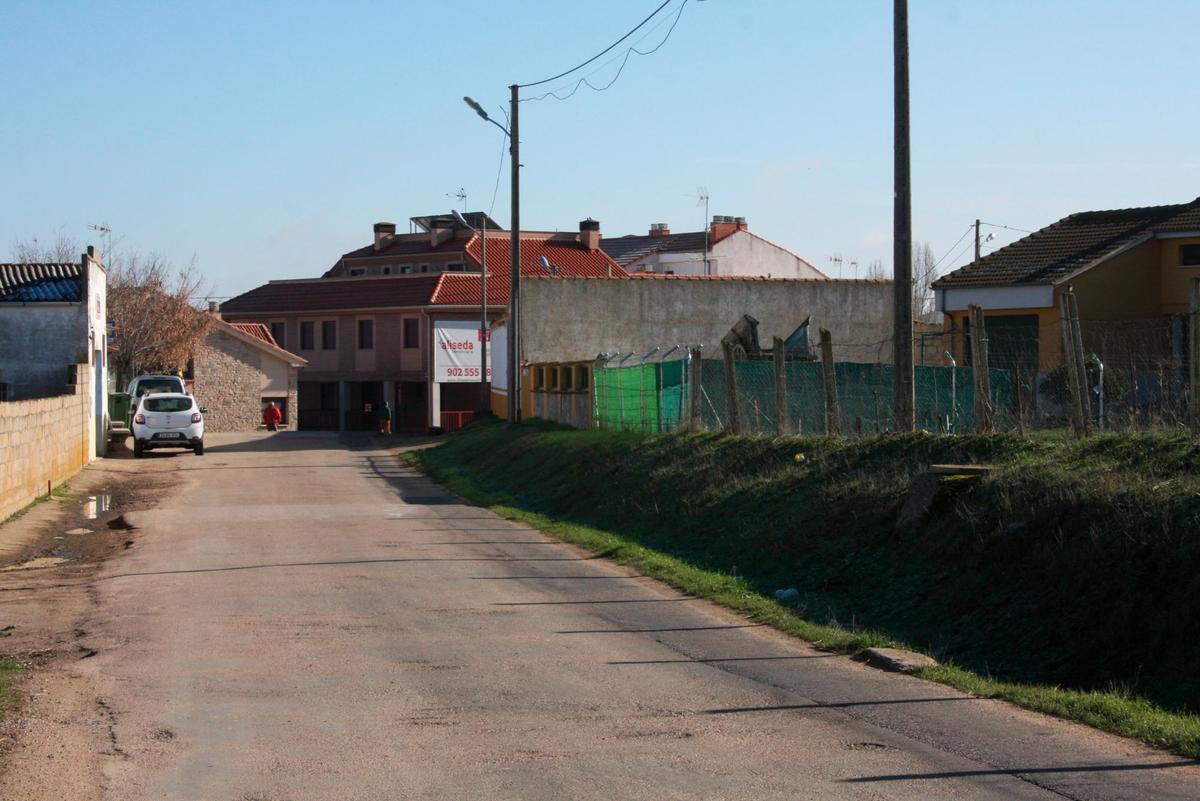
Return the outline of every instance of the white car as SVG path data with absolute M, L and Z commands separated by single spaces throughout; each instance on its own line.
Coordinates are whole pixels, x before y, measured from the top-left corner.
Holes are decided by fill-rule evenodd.
M 133 417 L 132 432 L 134 439 L 134 458 L 141 458 L 145 451 L 161 448 L 174 448 L 191 449 L 197 455 L 204 455 L 204 429 L 203 414 L 205 410 L 199 407 L 192 396 L 177 392 L 165 393 L 154 393 L 143 396 L 139 408 Z

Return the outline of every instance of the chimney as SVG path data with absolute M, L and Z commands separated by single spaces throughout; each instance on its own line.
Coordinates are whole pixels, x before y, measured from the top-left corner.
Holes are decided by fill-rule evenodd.
M 381 250 L 389 240 L 394 238 L 396 231 L 396 227 L 395 223 L 387 222 L 378 222 L 373 226 L 374 234 L 374 251 L 377 252 Z
M 600 229 L 600 223 L 592 218 L 589 218 L 579 223 L 579 228 L 580 232 L 579 239 L 581 244 L 588 250 L 595 250 L 599 249 L 601 236 Z
M 710 232 L 710 244 L 714 244 L 740 230 L 748 230 L 745 218 L 728 216 L 717 215 L 713 217 Z
M 649 236 L 652 237 L 666 237 L 671 235 L 668 223 L 656 223 L 650 225 Z
M 450 219 L 443 217 L 435 217 L 430 222 L 430 247 L 435 248 L 452 238 L 453 234 L 453 223 Z

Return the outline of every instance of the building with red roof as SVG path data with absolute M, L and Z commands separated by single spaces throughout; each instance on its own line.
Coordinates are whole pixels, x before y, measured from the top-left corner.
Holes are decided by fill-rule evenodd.
M 394 222 L 375 223 L 371 243 L 342 255 L 321 278 L 272 281 L 221 304 L 221 315 L 229 322 L 260 325 L 278 346 L 307 360 L 299 379 L 296 418 L 300 429 L 375 430 L 381 405 L 390 404 L 397 427 L 420 431 L 432 426 L 455 427 L 480 407 L 481 354 L 479 340 L 485 240 L 487 272 L 487 319 L 491 321 L 505 316 L 512 274 L 510 235 L 480 211 L 463 215 L 471 228 L 447 214 L 410 218 L 410 233 L 398 235 Z M 590 219 L 580 222 L 578 232 L 521 231 L 521 272 L 522 277 L 627 279 L 629 274 L 600 247 L 600 223 Z M 476 232 L 486 224 L 486 239 Z

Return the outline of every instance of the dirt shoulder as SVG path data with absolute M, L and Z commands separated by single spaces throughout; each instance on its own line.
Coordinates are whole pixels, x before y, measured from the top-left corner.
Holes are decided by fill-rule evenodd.
M 129 513 L 152 506 L 155 495 L 171 483 L 172 459 L 134 462 L 126 449 L 116 447 L 109 456 L 86 467 L 50 497 L 0 525 L 0 659 L 14 661 L 22 670 L 16 684 L 17 702 L 0 723 L 0 798 L 32 798 L 35 794 L 74 799 L 98 797 L 99 787 L 95 781 L 101 757 L 112 748 L 108 733 L 111 722 L 103 700 L 94 692 L 86 661 L 96 653 L 88 644 L 88 621 L 96 612 L 89 584 L 104 560 L 137 545 L 138 531 L 130 526 Z M 96 795 L 80 796 L 81 787 L 92 787 Z

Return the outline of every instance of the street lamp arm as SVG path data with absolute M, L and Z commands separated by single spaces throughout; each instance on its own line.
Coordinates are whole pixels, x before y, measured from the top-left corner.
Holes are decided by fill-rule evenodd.
M 462 100 L 471 108 L 483 119 L 496 126 L 511 138 L 511 134 L 508 129 L 489 116 L 484 108 L 479 103 L 469 96 L 464 96 Z

